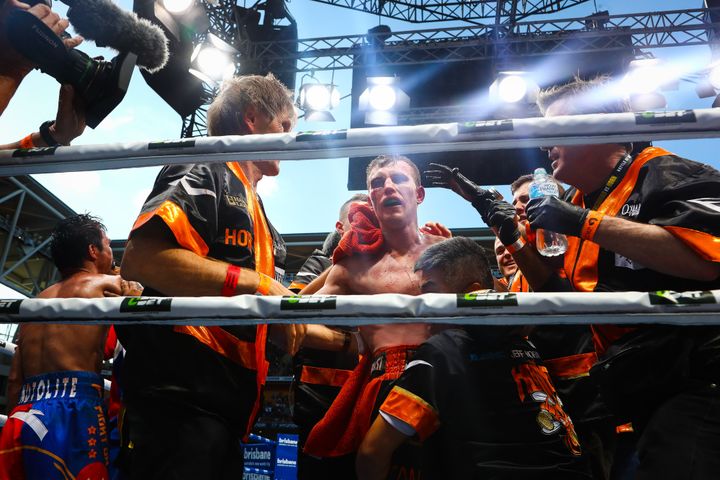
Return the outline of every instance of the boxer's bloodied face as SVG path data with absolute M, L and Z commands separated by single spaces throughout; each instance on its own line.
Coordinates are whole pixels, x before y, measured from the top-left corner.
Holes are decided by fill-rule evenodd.
M 370 199 L 378 219 L 382 225 L 389 226 L 393 223 L 404 223 L 417 220 L 417 207 L 424 199 L 424 188 L 416 183 L 412 167 L 405 162 L 399 161 L 383 167 L 374 168 L 368 175 L 368 186 Z

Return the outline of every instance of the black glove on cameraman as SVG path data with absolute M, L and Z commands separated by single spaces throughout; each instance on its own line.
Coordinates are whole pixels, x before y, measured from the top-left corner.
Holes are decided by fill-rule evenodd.
M 498 237 L 504 245 L 511 245 L 520 238 L 520 233 L 517 228 L 516 215 L 514 207 L 505 201 L 497 199 L 493 193 L 480 187 L 459 172 L 458 168 L 450 168 L 442 164 L 429 163 L 435 169 L 423 172 L 430 186 L 448 188 L 470 202 L 479 213 L 486 224 L 495 230 Z
M 581 237 L 581 230 L 590 211 L 589 209 L 579 207 L 570 203 L 564 201 L 556 197 L 548 196 L 540 198 L 535 198 L 529 201 L 526 207 L 526 211 L 527 219 L 533 229 L 543 229 L 558 233 L 577 237 Z

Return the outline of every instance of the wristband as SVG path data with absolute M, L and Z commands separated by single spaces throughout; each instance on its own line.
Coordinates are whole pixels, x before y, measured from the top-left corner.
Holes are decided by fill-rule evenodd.
M 35 148 L 35 146 L 32 139 L 32 134 L 28 135 L 19 141 L 20 148 L 25 149 Z
M 513 255 L 520 250 L 526 245 L 526 242 L 521 238 L 523 237 L 519 237 L 516 241 L 509 245 L 505 246 L 506 250 L 512 255 Z
M 599 211 L 590 210 L 587 215 L 581 229 L 580 233 L 580 237 L 588 241 L 592 241 L 602 220 L 605 215 Z
M 44 122 L 40 125 L 39 130 L 40 135 L 44 142 L 50 147 L 56 146 L 60 146 L 60 143 L 54 138 L 50 132 L 50 128 L 55 122 L 53 119 L 48 121 Z
M 264 274 L 257 272 L 260 278 L 258 286 L 255 293 L 259 295 L 265 296 L 269 294 L 272 282 L 272 278 Z
M 229 265 L 227 271 L 225 281 L 222 288 L 221 293 L 224 296 L 234 296 L 236 293 L 236 288 L 239 280 L 241 269 L 240 267 L 233 265 Z

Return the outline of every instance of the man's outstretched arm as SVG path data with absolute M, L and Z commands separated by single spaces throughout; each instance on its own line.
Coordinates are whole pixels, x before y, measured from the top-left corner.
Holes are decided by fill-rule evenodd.
M 701 281 L 712 281 L 720 277 L 720 254 L 716 253 L 714 261 L 706 259 L 667 230 L 661 226 L 641 223 L 618 217 L 598 214 L 598 212 L 576 206 L 554 197 L 546 197 L 531 200 L 527 207 L 528 220 L 534 228 L 545 228 L 549 230 L 593 241 L 608 251 L 614 252 L 655 271 L 678 277 Z M 717 239 L 715 243 L 720 244 L 720 240 L 708 234 L 708 238 Z
M 170 296 L 218 296 L 222 290 L 226 280 L 229 264 L 218 260 L 204 257 L 181 247 L 177 244 L 171 231 L 160 219 L 154 218 L 134 232 L 128 242 L 121 266 L 124 278 L 138 281 L 142 284 Z M 286 350 L 292 354 L 296 353 L 303 341 L 306 325 L 277 325 L 271 329 L 273 338 L 277 341 L 285 343 Z M 251 269 L 241 267 L 234 294 L 253 294 L 257 292 L 263 278 L 261 274 Z M 265 279 L 269 284 L 268 295 L 293 295 L 293 293 L 274 279 Z
M 229 264 L 218 260 L 201 256 L 178 245 L 168 227 L 158 218 L 154 218 L 134 232 L 128 242 L 122 262 L 121 269 L 124 278 L 138 281 L 142 284 L 170 296 L 218 296 L 224 285 Z M 235 294 L 255 294 L 260 283 L 261 274 L 249 268 L 241 268 L 238 284 L 235 290 Z M 291 291 L 272 278 L 269 295 L 292 295 Z
M 366 435 L 358 451 L 356 459 L 356 472 L 359 480 L 382 480 L 386 478 L 390 468 L 392 456 L 396 449 L 400 447 L 409 437 L 405 435 L 393 427 L 380 415 L 378 415 Z
M 358 344 L 359 338 L 357 334 L 351 334 L 329 328 L 323 325 L 317 325 L 308 325 L 307 332 L 303 344 L 304 347 L 332 351 L 344 351 L 352 353 L 356 353 L 363 349 Z M 348 280 L 350 273 L 344 263 L 345 262 L 341 262 L 331 267 L 309 285 L 312 286 L 322 278 L 322 286 L 314 293 L 320 295 L 338 295 L 350 293 Z M 307 288 L 300 293 L 305 294 Z
M 605 216 L 600 224 L 593 240 L 605 249 L 619 254 L 650 269 L 673 276 L 701 281 L 712 281 L 720 278 L 720 263 L 706 260 L 663 227 L 635 222 L 617 217 Z M 720 241 L 717 247 L 720 251 Z

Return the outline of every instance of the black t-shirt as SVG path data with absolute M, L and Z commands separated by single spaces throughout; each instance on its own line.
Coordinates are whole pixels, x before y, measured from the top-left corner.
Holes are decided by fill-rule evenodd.
M 118 337 L 127 351 L 123 369 L 123 395 L 126 402 L 171 402 L 221 415 L 231 422 L 234 428 L 244 429 L 256 399 L 256 372 L 216 352 L 190 335 L 173 331 L 173 327 L 159 326 L 116 326 Z M 225 261 L 241 267 L 255 268 L 253 249 L 254 227 L 249 213 L 245 187 L 227 163 L 166 166 L 161 170 L 133 228 L 135 231 L 151 218 L 159 217 L 171 231 L 179 245 L 200 255 Z M 282 279 L 286 250 L 282 236 L 268 223 L 272 235 L 276 279 Z M 241 341 L 255 342 L 255 326 L 240 327 L 223 327 Z M 148 287 L 143 294 L 153 296 L 164 296 Z M 192 283 L 192 277 L 184 280 Z
M 461 478 L 465 479 L 506 478 L 585 478 L 586 471 L 572 422 L 566 414 L 535 348 L 525 338 L 508 334 L 506 329 L 474 327 L 471 334 L 464 330 L 447 330 L 431 338 L 419 348 L 379 410 L 400 419 L 414 428 L 426 451 L 423 478 Z
M 687 243 L 694 240 L 694 249 L 705 257 L 714 257 L 714 261 L 720 261 L 720 172 L 709 166 L 672 155 L 662 155 L 651 159 L 640 168 L 639 175 L 630 195 L 616 216 L 637 222 L 661 226 L 667 229 Z M 666 274 L 647 268 L 621 255 L 601 248 L 598 260 L 598 281 L 595 291 L 648 291 L 669 290 L 682 291 L 720 289 L 720 278 L 710 282 L 692 280 Z M 592 208 L 598 193 L 585 196 L 585 208 Z M 577 190 L 573 188 L 566 192 L 565 199 L 571 200 Z M 565 267 L 568 277 L 573 279 L 573 269 Z

